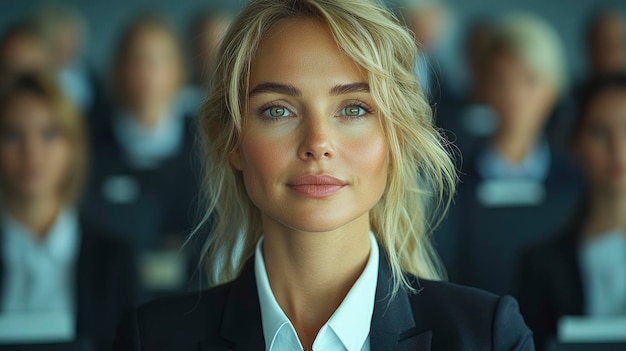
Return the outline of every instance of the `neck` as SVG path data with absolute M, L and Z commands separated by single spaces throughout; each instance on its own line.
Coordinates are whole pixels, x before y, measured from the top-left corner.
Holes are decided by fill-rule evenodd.
M 6 208 L 9 214 L 19 223 L 33 232 L 39 240 L 44 240 L 57 217 L 61 208 L 60 201 L 53 197 L 42 199 L 13 199 L 7 202 Z
M 589 202 L 590 206 L 587 219 L 583 229 L 583 235 L 587 237 L 591 237 L 605 233 L 610 230 L 619 229 L 626 230 L 626 192 L 598 191 L 593 191 L 589 198 Z
M 278 303 L 294 326 L 304 348 L 310 350 L 317 334 L 341 303 L 364 269 L 368 259 L 370 250 L 369 228 L 369 215 L 364 216 L 341 228 L 331 232 L 318 233 L 300 232 L 264 221 L 264 235 L 263 249 L 266 268 L 272 291 Z
M 169 104 L 161 102 L 156 102 L 154 103 L 149 103 L 138 106 L 132 107 L 129 110 L 133 117 L 144 127 L 148 129 L 154 128 L 159 122 L 162 117 L 163 113 L 168 109 Z
M 514 128 L 499 128 L 492 140 L 494 146 L 506 159 L 515 163 L 521 163 L 524 159 L 536 144 L 539 138 L 538 132 L 533 129 Z

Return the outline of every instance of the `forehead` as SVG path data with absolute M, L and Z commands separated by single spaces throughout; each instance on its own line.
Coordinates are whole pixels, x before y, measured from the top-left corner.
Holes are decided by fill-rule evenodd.
M 293 18 L 279 23 L 266 34 L 261 40 L 257 51 L 251 63 L 251 73 L 250 80 L 251 86 L 264 81 L 274 81 L 278 80 L 288 81 L 292 84 L 304 84 L 323 77 L 329 85 L 333 85 L 342 83 L 367 81 L 367 72 L 355 62 L 339 47 L 327 25 L 320 20 L 312 18 Z

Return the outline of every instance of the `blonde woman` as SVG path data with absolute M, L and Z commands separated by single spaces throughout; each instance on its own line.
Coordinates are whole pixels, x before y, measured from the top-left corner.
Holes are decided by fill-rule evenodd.
M 84 339 L 94 344 L 96 350 L 109 350 L 113 342 L 115 327 L 123 312 L 134 304 L 136 296 L 133 255 L 128 247 L 110 239 L 111 234 L 87 221 L 76 209 L 76 202 L 80 195 L 86 159 L 85 133 L 83 129 L 83 120 L 64 96 L 54 79 L 36 74 L 18 75 L 0 90 L 0 253 L 0 318 L 22 326 L 21 339 L 26 335 L 38 341 Z M 20 341 L 19 336 L 13 341 Z
M 381 6 L 371 1 L 321 0 L 295 1 L 251 1 L 234 22 L 221 46 L 216 80 L 201 116 L 201 129 L 207 152 L 206 186 L 211 200 L 207 213 L 215 212 L 217 221 L 205 247 L 209 268 L 223 267 L 211 290 L 155 302 L 133 312 L 121 327 L 117 345 L 120 350 L 469 350 L 533 350 L 532 340 L 513 299 L 439 282 L 441 273 L 427 235 L 435 223 L 429 213 L 446 206 L 455 182 L 455 171 L 438 133 L 433 129 L 429 106 L 412 72 L 416 51 L 412 38 Z

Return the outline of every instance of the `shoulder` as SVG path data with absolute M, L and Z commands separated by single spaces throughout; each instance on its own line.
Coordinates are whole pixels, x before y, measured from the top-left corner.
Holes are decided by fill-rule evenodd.
M 228 283 L 209 289 L 183 295 L 173 296 L 161 298 L 143 305 L 128 313 L 119 326 L 116 344 L 116 350 L 137 350 L 141 349 L 178 350 L 195 349 L 204 340 L 219 339 L 220 325 L 232 283 Z
M 422 322 L 431 325 L 434 334 L 440 334 L 439 338 L 434 337 L 433 342 L 438 339 L 440 344 L 447 345 L 443 349 L 454 349 L 458 345 L 463 345 L 464 349 L 473 350 L 486 349 L 488 344 L 493 349 L 522 350 L 533 350 L 532 333 L 526 325 L 519 311 L 517 301 L 511 296 L 498 296 L 482 290 L 445 282 L 420 279 L 415 281 L 416 293 L 410 295 L 411 304 L 413 308 L 416 320 L 430 319 Z

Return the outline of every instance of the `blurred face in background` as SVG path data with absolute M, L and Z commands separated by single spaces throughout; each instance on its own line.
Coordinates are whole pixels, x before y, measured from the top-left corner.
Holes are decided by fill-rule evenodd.
M 175 38 L 164 30 L 154 27 L 145 27 L 137 30 L 132 34 L 121 59 L 120 66 L 120 82 L 123 86 L 121 89 L 125 97 L 125 102 L 130 108 L 141 109 L 156 105 L 170 104 L 182 84 L 182 73 L 181 58 Z
M 584 172 L 592 189 L 608 193 L 626 192 L 626 89 L 620 88 L 613 88 L 600 93 L 591 101 L 583 116 L 583 120 L 575 141 L 575 149 Z
M 195 55 L 194 59 L 196 63 L 196 69 L 198 76 L 198 80 L 202 83 L 207 83 L 213 76 L 217 59 L 217 54 L 218 46 L 231 23 L 232 19 L 226 15 L 217 17 L 209 18 L 201 22 L 196 29 L 194 47 L 195 45 Z
M 70 144 L 63 134 L 49 102 L 38 96 L 27 92 L 21 92 L 11 97 L 4 109 L 0 113 L 0 168 L 3 190 L 9 200 L 30 201 L 53 196 L 58 197 L 64 182 L 70 165 L 71 151 Z
M 1 71 L 3 75 L 15 75 L 25 72 L 43 70 L 48 67 L 48 57 L 43 42 L 38 38 L 26 32 L 19 32 L 11 35 L 5 39 L 0 48 L 0 57 Z M 2 79 L 8 78 L 5 76 Z
M 446 27 L 448 18 L 446 8 L 442 5 L 436 4 L 426 4 L 413 9 L 407 10 L 404 15 L 407 26 L 414 36 L 421 49 L 427 52 L 432 50 L 436 46 Z
M 496 52 L 489 61 L 489 70 L 486 83 L 486 97 L 488 102 L 495 110 L 499 118 L 499 128 L 515 132 L 534 132 L 540 129 L 546 121 L 555 105 L 557 94 L 555 86 L 553 82 L 527 67 L 521 60 L 505 52 Z
M 67 23 L 58 23 L 51 29 L 51 33 L 48 33 L 49 39 L 49 46 L 51 58 L 54 65 L 57 69 L 61 69 L 76 62 L 79 57 L 83 36 L 82 29 L 78 23 L 69 22 Z
M 476 102 L 484 102 L 486 99 L 486 93 L 485 89 L 487 68 L 484 61 L 484 52 L 487 45 L 488 45 L 491 32 L 491 29 L 488 24 L 479 24 L 473 28 L 467 38 L 466 47 L 466 61 L 470 76 L 471 84 L 470 84 L 472 91 L 470 92 L 472 100 Z
M 626 18 L 622 15 L 618 13 L 610 13 L 601 17 L 595 25 L 592 33 L 590 47 L 590 55 L 593 71 L 597 74 L 602 74 L 620 72 L 626 72 Z

